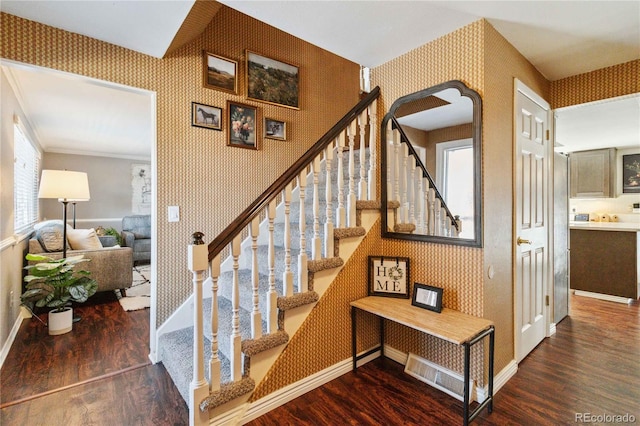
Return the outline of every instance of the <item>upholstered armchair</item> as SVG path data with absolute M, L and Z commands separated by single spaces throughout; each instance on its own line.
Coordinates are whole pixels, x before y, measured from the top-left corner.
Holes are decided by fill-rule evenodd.
M 133 265 L 137 262 L 148 263 L 151 259 L 151 220 L 150 215 L 134 215 L 123 217 L 122 224 L 122 231 L 121 233 L 124 246 L 133 248 Z

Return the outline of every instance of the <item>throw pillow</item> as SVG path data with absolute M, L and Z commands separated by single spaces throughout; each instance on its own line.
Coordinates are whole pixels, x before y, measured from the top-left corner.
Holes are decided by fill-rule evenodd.
M 73 250 L 90 250 L 101 249 L 102 245 L 94 229 L 93 228 L 89 229 L 67 229 L 67 237 L 70 245 Z
M 43 249 L 47 252 L 58 252 L 63 250 L 63 233 L 62 222 L 58 223 L 49 223 L 38 228 L 36 232 L 36 238 L 40 243 Z

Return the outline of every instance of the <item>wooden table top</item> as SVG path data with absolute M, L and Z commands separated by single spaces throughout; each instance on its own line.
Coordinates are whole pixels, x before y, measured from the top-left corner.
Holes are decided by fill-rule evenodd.
M 411 299 L 405 299 L 374 296 L 370 296 L 351 302 L 351 305 L 357 308 L 428 334 L 432 335 L 447 341 L 460 345 L 471 340 L 481 332 L 489 328 L 493 325 L 492 321 L 463 313 L 458 311 L 445 308 L 439 313 L 411 305 Z

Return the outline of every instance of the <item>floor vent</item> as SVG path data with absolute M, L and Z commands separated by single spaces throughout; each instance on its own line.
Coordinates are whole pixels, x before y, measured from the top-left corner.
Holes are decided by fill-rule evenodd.
M 463 402 L 464 385 L 464 381 L 462 376 L 431 362 L 412 353 L 409 354 L 405 368 L 405 372 L 410 375 L 448 394 Z M 470 379 L 470 395 L 474 396 L 474 381 Z M 473 401 L 472 397 L 468 400 Z

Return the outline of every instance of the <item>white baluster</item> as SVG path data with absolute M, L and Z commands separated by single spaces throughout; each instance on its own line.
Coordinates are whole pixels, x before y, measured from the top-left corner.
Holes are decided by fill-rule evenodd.
M 436 210 L 435 205 L 435 191 L 433 188 L 429 188 L 428 193 L 429 217 L 429 222 L 428 220 L 429 228 L 429 235 L 436 235 L 436 229 L 437 219 L 435 213 Z
M 344 184 L 343 161 L 343 149 L 345 146 L 345 139 L 344 132 L 341 132 L 338 138 L 337 153 L 338 160 L 337 169 L 338 197 L 338 204 L 336 212 L 336 228 L 343 228 L 347 226 L 346 219 L 346 210 L 344 204 Z
M 210 263 L 210 276 L 212 280 L 211 323 L 212 334 L 211 353 L 212 353 L 209 364 L 209 388 L 210 392 L 214 392 L 220 390 L 220 371 L 221 365 L 218 353 L 219 349 L 218 332 L 219 327 L 218 322 L 218 282 L 220 274 L 220 255 L 217 255 Z
M 408 148 L 406 143 L 402 143 L 401 147 L 402 153 L 402 163 L 400 171 L 400 195 L 401 207 L 400 205 L 401 216 L 400 223 L 408 223 L 409 217 L 408 207 L 407 190 L 407 183 L 408 153 Z
M 441 215 L 442 211 L 442 203 L 440 198 L 436 198 L 434 201 L 434 206 L 435 216 L 434 220 L 435 224 L 435 235 L 440 236 L 442 236 L 443 232 L 442 231 L 442 219 Z
M 377 162 L 376 130 L 377 124 L 377 102 L 375 99 L 368 108 L 369 116 L 369 156 L 370 162 L 368 174 L 368 200 L 377 200 L 376 182 Z
M 192 380 L 189 387 L 189 419 L 191 425 L 200 425 L 207 424 L 209 417 L 208 412 L 203 414 L 199 408 L 200 402 L 208 395 L 209 389 L 209 385 L 205 379 L 204 370 L 204 347 L 203 324 L 203 291 L 202 286 L 204 278 L 204 274 L 208 267 L 208 247 L 202 242 L 202 233 L 194 233 L 194 243 L 188 246 L 188 268 L 192 272 L 194 292 L 194 308 L 193 365 Z
M 258 257 L 258 246 L 259 228 L 260 222 L 259 217 L 255 217 L 252 221 L 249 227 L 251 239 L 252 239 L 252 297 L 253 305 L 251 315 L 251 334 L 253 339 L 259 339 L 262 335 L 262 318 L 259 309 L 259 280 Z
M 459 215 L 455 215 L 457 216 L 454 216 L 457 227 L 453 229 L 454 235 L 454 236 L 458 237 L 462 231 L 462 223 Z
M 358 199 L 363 200 L 368 199 L 368 188 L 366 170 L 366 145 L 365 140 L 366 132 L 367 110 L 364 110 L 358 117 L 358 122 L 360 134 L 359 159 L 360 159 L 360 175 L 358 195 Z
M 356 127 L 356 120 L 353 120 L 347 128 L 347 133 L 349 141 L 349 162 L 348 166 L 349 188 L 347 203 L 347 226 L 352 227 L 356 227 L 356 200 L 357 200 L 355 188 L 355 164 L 354 151 Z
M 441 206 L 440 210 L 441 210 L 440 214 L 441 222 L 441 231 L 443 236 L 449 236 L 448 232 L 450 224 L 450 220 L 448 216 L 444 207 L 445 206 Z
M 395 194 L 395 152 L 394 133 L 391 129 L 391 123 L 390 121 L 386 129 L 387 135 L 387 139 L 389 142 L 386 147 L 387 159 L 387 180 L 386 184 L 387 192 L 387 200 L 392 201 L 396 201 Z
M 232 330 L 230 342 L 230 353 L 231 377 L 233 382 L 241 380 L 242 363 L 241 348 L 241 338 L 239 320 L 239 299 L 240 295 L 239 290 L 239 258 L 241 250 L 241 235 L 237 235 L 232 242 L 233 271 L 232 294 Z
M 268 253 L 269 285 L 269 289 L 266 295 L 267 301 L 267 333 L 274 333 L 277 329 L 277 292 L 275 286 L 275 249 L 274 226 L 274 222 L 276 215 L 276 201 L 274 200 L 269 203 L 267 212 L 268 218 L 268 228 L 269 232 Z
M 416 167 L 415 157 L 412 154 L 408 159 L 408 168 L 406 173 L 408 173 L 407 181 L 408 189 L 409 211 L 409 223 L 416 225 L 415 214 L 415 199 L 416 195 L 415 190 L 415 183 L 414 178 Z
M 325 150 L 326 193 L 326 221 L 324 225 L 324 256 L 327 258 L 334 257 L 334 231 L 332 205 L 332 187 L 331 172 L 333 156 L 333 152 L 334 148 L 332 143 Z M 338 144 L 337 139 L 336 142 Z
M 429 193 L 430 191 L 428 178 L 424 177 L 422 178 L 423 186 L 423 219 L 424 223 L 423 228 L 423 232 L 428 235 L 430 235 L 429 226 L 430 219 L 429 206 Z
M 308 259 L 306 251 L 306 221 L 305 198 L 305 193 L 307 181 L 307 173 L 305 168 L 298 177 L 299 187 L 300 210 L 299 219 L 300 245 L 300 249 L 298 257 L 298 292 L 306 292 L 308 288 Z
M 283 296 L 289 296 L 293 295 L 293 274 L 291 268 L 291 247 L 290 212 L 291 192 L 292 194 L 291 182 L 285 188 L 284 193 L 285 215 L 285 229 L 284 236 L 285 258 L 285 270 L 283 274 Z
M 415 176 L 414 180 L 416 187 L 416 209 L 417 233 L 420 234 L 424 234 L 424 203 L 423 205 L 424 197 L 422 185 L 423 184 L 422 175 L 422 171 L 419 167 L 415 169 Z
M 320 260 L 322 253 L 321 254 L 322 245 L 320 234 L 319 204 L 319 174 L 321 165 L 320 155 L 317 155 L 312 164 L 313 178 L 313 229 L 312 252 L 312 260 Z
M 400 157 L 400 136 L 398 131 L 394 129 L 393 133 L 394 147 L 394 171 L 393 196 L 392 200 L 400 202 L 401 201 L 400 190 L 400 166 L 401 162 Z M 400 213 L 401 209 L 398 209 L 398 213 Z M 401 218 L 399 221 L 401 222 Z

